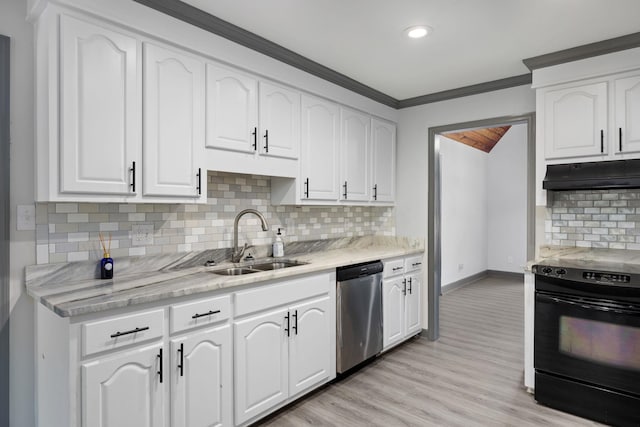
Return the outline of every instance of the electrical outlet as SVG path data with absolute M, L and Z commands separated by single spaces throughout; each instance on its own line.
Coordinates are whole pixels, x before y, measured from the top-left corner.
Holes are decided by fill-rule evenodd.
M 133 224 L 132 227 L 132 246 L 139 246 L 154 245 L 154 228 L 153 224 Z
M 17 230 L 22 231 L 31 230 L 35 230 L 35 205 L 17 205 L 17 221 L 16 226 Z
M 460 263 L 459 265 L 458 263 L 458 271 L 462 271 L 464 268 L 464 264 Z
M 512 256 L 508 256 L 507 259 L 508 264 L 513 264 L 513 258 Z

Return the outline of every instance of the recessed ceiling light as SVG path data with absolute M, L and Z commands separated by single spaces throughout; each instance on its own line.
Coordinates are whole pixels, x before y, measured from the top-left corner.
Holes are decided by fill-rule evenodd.
M 432 32 L 432 28 L 427 26 L 413 26 L 408 28 L 404 31 L 407 36 L 411 38 L 421 38 L 426 36 Z

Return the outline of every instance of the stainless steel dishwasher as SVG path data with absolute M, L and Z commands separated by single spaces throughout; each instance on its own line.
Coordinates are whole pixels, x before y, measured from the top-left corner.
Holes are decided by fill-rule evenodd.
M 383 346 L 382 301 L 382 278 L 383 264 L 379 261 L 366 263 L 337 268 L 337 372 L 342 373 L 381 352 Z

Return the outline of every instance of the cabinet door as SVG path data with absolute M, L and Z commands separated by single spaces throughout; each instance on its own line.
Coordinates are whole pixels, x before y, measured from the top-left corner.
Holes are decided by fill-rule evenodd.
M 544 95 L 544 108 L 545 158 L 550 159 L 554 158 L 607 155 L 609 151 L 607 140 L 607 82 L 602 82 L 590 85 L 547 91 Z
M 63 15 L 60 19 L 60 79 L 61 83 L 60 98 L 60 191 L 64 193 L 81 193 L 134 195 L 131 185 L 133 178 L 130 171 L 133 163 L 139 157 L 140 139 L 140 74 L 137 62 L 138 48 L 136 39 Z
M 421 272 L 418 272 L 406 277 L 407 281 L 407 290 L 405 298 L 404 319 L 405 317 L 405 336 L 411 336 L 416 334 L 421 331 L 420 305 L 421 299 Z
M 285 328 L 291 324 L 291 318 L 287 322 L 288 310 L 281 310 L 255 316 L 235 323 L 234 328 L 235 362 L 235 419 L 236 425 L 242 423 L 285 400 L 288 396 L 288 342 L 289 338 Z
M 229 325 L 220 328 L 207 330 L 180 338 L 171 341 L 171 415 L 173 427 L 224 426 L 232 426 L 232 368 L 231 329 Z
M 290 397 L 330 377 L 330 340 L 335 338 L 335 332 L 330 329 L 330 313 L 329 295 L 321 299 L 293 306 L 289 310 L 292 320 L 291 337 L 289 343 L 289 354 L 290 360 L 289 385 Z
M 143 194 L 151 196 L 177 196 L 194 198 L 198 197 L 198 183 L 203 185 L 202 195 L 206 196 L 206 169 L 200 164 L 204 148 L 204 63 L 194 57 L 151 44 L 144 43 L 144 87 Z M 204 175 L 198 177 L 199 172 Z
M 302 131 L 300 160 L 301 164 L 301 170 L 300 179 L 302 187 L 302 200 L 327 200 L 336 201 L 339 197 L 338 149 L 339 145 L 339 119 L 338 108 L 336 104 L 314 97 L 303 95 L 302 100 Z
M 615 118 L 616 122 L 615 135 L 615 146 L 614 151 L 617 153 L 640 152 L 640 75 L 628 78 L 615 80 Z
M 380 202 L 393 202 L 395 198 L 396 131 L 396 125 L 389 123 L 380 121 L 372 118 L 372 200 Z
M 289 89 L 264 82 L 260 82 L 259 98 L 260 126 L 260 134 L 258 140 L 258 150 L 262 155 L 298 159 L 300 140 L 300 93 Z
M 371 120 L 368 115 L 352 110 L 345 108 L 341 108 L 341 156 L 340 160 L 341 164 L 341 200 L 345 201 L 369 201 L 370 195 L 369 175 L 370 153 L 370 138 Z
M 160 382 L 161 375 L 159 374 L 162 364 L 160 357 L 167 357 L 161 353 L 162 345 L 158 344 L 83 364 L 81 368 L 82 384 L 82 404 L 83 426 L 89 427 L 139 427 L 164 426 L 164 384 Z M 164 369 L 165 378 L 168 371 Z
M 236 151 L 253 153 L 257 150 L 258 100 L 257 80 L 239 72 L 208 63 L 207 68 L 206 127 L 206 147 L 218 148 Z
M 403 339 L 404 335 L 403 327 L 404 323 L 405 285 L 404 281 L 402 277 L 396 277 L 398 278 L 386 279 L 383 282 L 383 347 L 386 348 L 399 342 Z

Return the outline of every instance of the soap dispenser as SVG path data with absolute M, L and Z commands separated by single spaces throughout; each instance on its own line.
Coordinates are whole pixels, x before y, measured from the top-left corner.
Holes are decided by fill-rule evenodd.
M 275 240 L 272 247 L 273 251 L 273 257 L 283 257 L 284 255 L 284 244 L 281 236 L 281 230 L 279 227 L 278 229 Z

